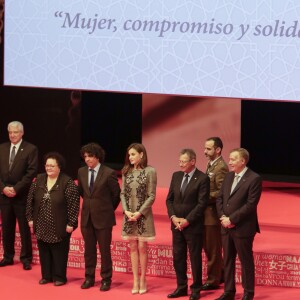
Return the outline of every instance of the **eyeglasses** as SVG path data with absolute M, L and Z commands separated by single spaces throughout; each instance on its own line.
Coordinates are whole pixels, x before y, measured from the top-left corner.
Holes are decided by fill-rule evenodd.
M 185 165 L 186 164 L 192 160 L 182 161 L 184 160 L 179 160 L 179 164 Z
M 53 168 L 57 167 L 57 165 L 45 165 L 45 168 Z

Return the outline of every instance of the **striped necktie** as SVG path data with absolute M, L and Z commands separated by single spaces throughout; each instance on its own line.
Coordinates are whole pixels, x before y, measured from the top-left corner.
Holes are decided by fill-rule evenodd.
M 13 146 L 10 157 L 9 165 L 9 169 L 10 169 L 14 161 L 16 154 L 16 146 Z

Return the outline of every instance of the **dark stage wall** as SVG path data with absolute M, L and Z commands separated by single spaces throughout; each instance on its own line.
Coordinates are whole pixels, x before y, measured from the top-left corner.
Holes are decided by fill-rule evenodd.
M 125 154 L 127 147 L 133 142 L 142 142 L 142 95 L 138 94 L 126 94 L 95 92 L 82 92 L 82 130 L 81 143 L 84 144 L 91 142 L 97 142 L 106 150 L 106 164 L 107 164 L 116 169 L 120 170 L 123 166 Z
M 100 143 L 107 152 L 106 162 L 116 169 L 120 169 L 124 161 L 125 150 L 130 143 L 135 141 L 142 142 L 142 95 L 137 95 L 95 92 L 82 92 L 82 102 L 76 105 L 71 102 L 71 91 L 8 87 L 0 86 L 0 142 L 8 141 L 7 124 L 13 120 L 20 120 L 25 125 L 25 139 L 37 145 L 40 152 L 40 159 L 46 152 L 54 150 L 61 152 L 67 159 L 67 172 L 76 179 L 77 170 L 81 163 L 79 151 L 81 145 L 92 141 Z M 300 156 L 298 154 L 300 146 L 300 128 L 298 121 L 300 114 L 300 104 L 296 103 L 272 102 L 243 100 L 241 106 L 242 110 L 241 117 L 241 145 L 249 150 L 251 156 L 250 167 L 264 176 L 265 179 L 273 181 L 300 182 L 299 177 Z M 44 171 L 41 158 L 40 171 Z M 159 152 L 160 145 L 156 145 L 155 149 Z M 168 110 L 172 113 L 172 105 Z M 147 125 L 152 124 L 149 119 Z M 199 151 L 203 147 L 199 144 Z
M 0 91 L 1 106 L 0 129 L 0 142 L 8 141 L 7 125 L 10 121 L 17 120 L 23 122 L 25 131 L 24 138 L 38 146 L 40 157 L 40 172 L 44 171 L 42 158 L 44 154 L 50 151 L 58 151 L 64 155 L 67 163 L 66 172 L 76 179 L 78 167 L 82 164 L 79 151 L 82 144 L 96 142 L 102 145 L 107 152 L 106 163 L 114 168 L 118 169 L 122 168 L 126 148 L 133 141 L 141 142 L 141 106 L 141 95 L 83 92 L 81 101 L 71 101 L 71 91 L 27 88 L 5 87 L 1 86 Z
M 299 153 L 300 145 L 300 127 L 299 123 L 300 111 L 300 103 L 290 102 L 254 101 L 246 100 L 242 102 L 241 145 L 250 151 L 251 167 L 259 173 L 263 175 L 264 179 L 273 181 L 294 182 L 300 182 L 300 157 Z
M 17 120 L 22 122 L 24 126 L 24 139 L 38 146 L 40 157 L 40 171 L 44 171 L 42 158 L 44 154 L 50 151 L 58 151 L 64 155 L 67 159 L 67 170 L 70 175 L 75 176 L 79 163 L 79 153 L 78 149 L 80 145 L 81 141 L 80 125 L 81 117 L 77 120 L 77 124 L 73 122 L 71 115 L 72 104 L 70 98 L 70 91 L 37 89 L 27 88 L 1 87 L 0 90 L 1 108 L 0 127 L 0 142 L 8 141 L 7 125 L 10 121 Z

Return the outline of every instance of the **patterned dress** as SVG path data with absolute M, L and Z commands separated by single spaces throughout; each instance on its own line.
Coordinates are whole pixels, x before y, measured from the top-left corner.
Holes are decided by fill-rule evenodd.
M 157 178 L 155 168 L 148 166 L 146 168 L 139 170 L 133 170 L 128 172 L 127 175 L 122 177 L 122 186 L 121 199 L 123 211 L 130 211 L 134 212 L 138 211 L 143 215 L 135 222 L 129 222 L 127 216 L 124 214 L 122 230 L 122 238 L 126 240 L 136 240 L 147 241 L 154 240 L 155 236 L 155 230 L 152 209 L 156 194 L 156 190 Z

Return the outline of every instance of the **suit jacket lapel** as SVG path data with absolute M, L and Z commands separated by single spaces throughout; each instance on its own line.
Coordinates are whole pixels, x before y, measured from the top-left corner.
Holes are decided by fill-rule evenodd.
M 89 186 L 88 177 L 89 168 L 86 166 L 82 173 L 82 182 L 81 180 L 83 190 L 86 191 L 87 194 L 90 194 L 89 190 Z
M 82 186 L 84 190 L 85 190 L 87 194 L 91 195 L 89 187 L 89 168 L 86 166 L 83 173 L 82 174 Z M 100 167 L 100 168 L 95 179 L 94 180 L 94 184 L 93 193 L 98 185 L 103 173 L 103 167 Z
M 184 193 L 183 197 L 184 199 L 184 195 L 187 195 L 189 190 L 195 183 L 198 177 L 198 170 L 196 169 L 193 175 L 190 179 L 188 184 L 185 190 L 185 193 Z
M 227 199 L 231 197 L 234 193 L 235 192 L 231 193 L 231 189 L 235 175 L 235 173 L 234 172 L 230 172 L 230 177 L 231 177 L 227 185 L 224 185 L 224 194 L 229 196 L 228 197 Z M 225 190 L 226 187 L 226 192 Z
M 95 179 L 94 186 L 94 191 L 95 189 L 99 183 L 103 173 L 103 166 L 100 166 L 99 170 Z
M 20 159 L 22 156 L 24 149 L 24 141 L 21 142 L 23 143 L 21 143 L 19 148 L 17 152 L 15 157 L 14 162 Z
M 235 193 L 243 184 L 247 180 L 249 175 L 248 176 L 248 172 L 249 168 L 244 175 L 240 179 L 234 190 L 231 194 L 231 195 Z
M 181 185 L 183 178 L 184 174 L 183 172 L 178 175 L 180 176 L 178 176 L 174 179 L 175 183 L 174 181 L 174 186 L 181 195 L 180 191 L 181 189 Z
M 206 170 L 206 174 L 209 174 L 212 170 L 213 166 L 212 164 L 211 166 L 209 161 L 207 164 Z
M 221 160 L 221 155 L 211 166 L 209 161 L 207 165 L 206 175 L 207 174 L 208 174 L 212 172 L 213 172 L 213 171 L 218 164 Z
M 10 143 L 7 143 L 7 147 L 5 149 L 4 157 L 8 158 L 6 159 L 5 160 L 5 164 L 4 169 L 7 170 L 9 169 L 9 165 L 10 153 Z
M 173 177 L 173 182 L 172 182 L 175 198 L 179 200 L 177 201 L 182 201 L 181 189 L 181 185 L 184 174 L 183 172 L 178 172 L 174 178 Z
M 214 171 L 214 170 L 220 159 L 217 159 L 211 166 L 209 161 L 207 165 L 207 170 L 206 174 L 207 174 Z

